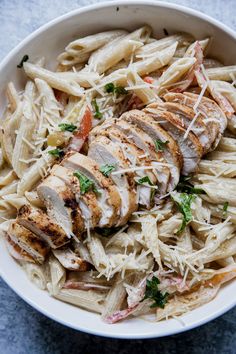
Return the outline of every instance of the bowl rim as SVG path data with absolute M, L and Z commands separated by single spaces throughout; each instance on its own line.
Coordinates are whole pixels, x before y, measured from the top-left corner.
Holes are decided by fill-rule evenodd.
M 194 9 L 181 5 L 164 1 L 144 0 L 115 0 L 111 1 L 104 1 L 97 4 L 93 4 L 72 10 L 49 21 L 38 28 L 27 36 L 8 53 L 0 62 L 0 71 L 15 54 L 19 52 L 26 44 L 51 27 L 73 16 L 80 15 L 95 10 L 104 8 L 126 6 L 152 6 L 176 10 L 188 15 L 201 19 L 215 26 L 220 29 L 231 37 L 236 41 L 236 31 L 235 31 L 223 23 L 206 14 Z M 61 324 L 78 331 L 99 336 L 108 338 L 129 339 L 146 339 L 164 337 L 188 331 L 195 328 L 203 325 L 213 320 L 222 315 L 231 309 L 236 305 L 236 299 L 225 305 L 205 318 L 196 320 L 194 323 L 183 326 L 177 329 L 172 329 L 168 332 L 164 334 L 153 333 L 137 334 L 139 335 L 123 333 L 107 333 L 103 330 L 97 329 L 96 330 L 85 328 L 81 325 L 75 325 L 63 320 L 63 318 L 59 318 L 46 310 L 36 302 L 28 298 L 28 297 L 15 287 L 13 282 L 4 276 L 4 270 L 0 268 L 0 276 L 9 287 L 23 300 L 32 307 L 47 317 Z

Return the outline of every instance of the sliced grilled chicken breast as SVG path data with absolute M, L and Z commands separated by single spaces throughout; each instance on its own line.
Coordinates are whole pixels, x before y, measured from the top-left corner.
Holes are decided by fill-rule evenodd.
M 197 108 L 197 112 L 199 113 L 198 120 L 200 120 L 206 125 L 207 129 L 210 139 L 210 145 L 209 150 L 212 150 L 212 145 L 217 137 L 219 136 L 220 124 L 218 120 L 219 119 L 214 119 L 211 110 L 207 110 L 207 109 L 204 105 L 201 99 L 201 101 Z M 169 102 L 174 102 L 179 103 L 183 105 L 192 109 L 194 109 L 195 105 L 197 102 L 198 95 L 191 97 L 185 94 L 179 93 L 169 93 L 164 95 L 164 99 Z
M 15 222 L 12 222 L 8 230 L 8 234 L 11 240 L 32 257 L 33 257 L 36 262 L 40 264 L 44 262 L 47 255 L 49 251 L 49 249 L 46 243 L 40 238 L 29 230 L 27 229 L 23 226 L 14 221 Z
M 47 208 L 47 212 L 49 216 L 56 221 L 65 232 L 69 238 L 72 236 L 77 236 L 75 234 L 82 219 L 79 213 L 78 205 L 72 192 L 61 179 L 53 175 L 49 175 L 37 188 L 37 190 L 39 197 L 44 203 Z
M 145 155 L 144 151 L 140 149 L 133 143 L 128 141 L 125 135 L 118 129 L 114 126 L 104 130 L 102 126 L 101 127 L 100 133 L 108 137 L 112 141 L 116 143 L 120 146 L 123 151 L 124 155 L 130 162 L 130 166 L 135 168 L 139 166 L 151 166 L 151 160 L 147 157 Z M 152 201 L 152 192 L 153 188 L 148 183 L 145 185 L 138 184 L 137 187 L 138 203 L 147 207 L 150 208 Z M 134 171 L 136 182 L 138 182 L 140 178 L 147 176 L 149 179 L 152 185 L 156 187 L 157 181 L 158 183 L 157 177 L 152 170 L 147 169 L 138 170 Z
M 215 140 L 214 145 L 213 143 L 212 149 L 215 149 L 219 142 L 227 126 L 227 119 L 224 113 L 221 109 L 216 102 L 211 99 L 206 97 L 202 97 L 201 103 L 199 104 L 198 109 L 205 115 L 206 119 L 204 120 L 207 124 L 210 120 L 214 120 L 219 122 L 219 133 Z M 188 92 L 184 92 L 184 95 L 191 98 L 196 102 L 197 102 L 199 96 L 196 94 Z
M 147 156 L 153 161 L 161 162 L 166 164 L 167 162 L 164 158 L 163 151 L 157 151 L 153 140 L 144 131 L 133 125 L 128 122 L 120 120 L 122 121 L 117 121 L 116 126 L 119 129 L 126 135 L 128 139 L 134 143 L 138 148 L 142 149 Z M 159 165 L 157 169 L 158 169 L 158 180 L 161 185 L 160 188 L 160 194 L 164 194 L 168 191 L 168 187 L 170 178 L 170 168 L 166 166 Z
M 126 169 L 130 167 L 130 162 L 128 161 L 119 145 L 113 142 L 105 136 L 99 136 L 91 142 L 88 152 L 88 156 L 94 159 L 100 167 L 108 164 L 114 166 L 117 170 L 121 170 Z M 136 193 L 134 176 L 135 176 L 133 172 L 128 172 L 126 173 L 117 173 L 115 174 L 111 173 L 110 177 L 116 186 L 120 196 L 121 201 L 120 218 L 118 222 L 117 221 L 117 226 L 125 224 L 128 220 L 132 213 L 136 210 L 138 206 Z
M 183 165 L 182 172 L 184 175 L 188 175 L 195 171 L 200 160 L 203 154 L 203 149 L 197 137 L 193 133 L 189 132 L 185 140 L 183 135 L 186 133 L 186 129 L 184 128 L 181 120 L 175 115 L 171 113 L 157 108 L 157 109 L 146 107 L 145 111 L 153 117 L 162 127 L 168 131 L 168 132 L 178 144 L 182 154 L 183 158 Z
M 98 225 L 100 227 L 109 227 L 117 223 L 120 217 L 120 213 L 121 201 L 119 194 L 116 187 L 110 178 L 103 175 L 99 169 L 99 165 L 92 159 L 86 156 L 79 153 L 71 153 L 66 156 L 62 161 L 62 165 L 75 171 L 79 171 L 93 182 L 95 187 L 98 191 L 97 195 L 97 199 L 102 211 L 102 215 Z
M 6 245 L 7 249 L 10 255 L 15 259 L 19 261 L 24 261 L 32 263 L 35 263 L 35 259 L 28 253 L 19 246 L 19 245 L 12 241 L 12 240 L 8 235 L 5 237 Z
M 192 108 L 183 105 L 178 103 L 172 102 L 164 102 L 163 107 L 168 111 L 175 114 L 182 122 L 186 130 L 189 128 L 189 129 L 199 140 L 203 148 L 203 150 L 204 154 L 208 152 L 211 146 L 211 135 L 207 128 L 207 127 L 203 120 L 199 117 L 199 113 L 196 114 Z M 150 105 L 151 108 L 155 105 Z M 168 101 L 168 96 L 167 99 Z
M 218 144 L 221 137 L 227 125 L 227 119 L 225 115 L 221 109 L 214 101 L 206 97 L 202 97 L 198 105 L 199 95 L 193 93 L 187 92 L 182 93 L 184 94 L 173 94 L 169 93 L 164 97 L 169 101 L 178 102 L 189 107 L 193 108 L 197 103 L 197 110 L 201 115 L 199 116 L 206 125 L 208 127 L 208 131 L 211 137 L 211 146 L 209 150 L 214 150 Z
M 169 165 L 170 171 L 171 173 L 169 190 L 173 190 L 179 181 L 180 171 L 182 167 L 183 159 L 178 145 L 171 135 L 168 134 L 152 117 L 145 113 L 137 110 L 133 110 L 123 114 L 120 118 L 120 120 L 124 120 L 130 123 L 135 126 L 136 125 L 147 134 L 151 137 L 154 142 L 157 140 L 163 142 L 168 142 L 165 147 L 162 151 L 165 159 Z
M 63 166 L 59 165 L 54 165 L 51 173 L 62 180 L 66 185 L 70 189 L 74 195 L 80 209 L 82 217 L 81 221 L 82 225 L 81 226 L 81 230 L 84 230 L 89 227 L 96 227 L 98 224 L 101 217 L 102 212 L 100 207 L 98 204 L 96 195 L 93 191 L 89 191 L 85 194 L 81 194 L 80 185 L 78 178 L 73 175 L 74 171 Z
M 82 259 L 78 256 L 69 248 L 64 248 L 66 249 L 61 249 L 53 250 L 53 253 L 54 255 L 63 266 L 65 268 L 69 270 L 76 271 L 85 271 L 90 269 L 91 267 L 91 265 L 86 261 Z
M 64 230 L 56 223 L 45 213 L 42 210 L 34 208 L 29 205 L 25 205 L 19 209 L 17 219 L 18 223 L 37 235 L 43 239 L 51 248 L 55 249 L 63 246 L 70 241 L 69 240 Z

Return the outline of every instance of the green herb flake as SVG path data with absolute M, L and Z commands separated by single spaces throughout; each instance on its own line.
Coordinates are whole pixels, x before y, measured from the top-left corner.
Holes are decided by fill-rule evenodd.
M 150 299 L 154 301 L 151 305 L 150 308 L 152 308 L 159 307 L 163 309 L 165 306 L 165 305 L 167 302 L 169 294 L 167 292 L 165 293 L 161 293 L 161 292 L 158 288 L 158 286 L 160 283 L 159 279 L 157 277 L 153 276 L 151 280 L 146 279 L 146 288 L 145 295 L 142 301 L 146 299 Z
M 49 150 L 48 152 L 49 154 L 57 158 L 59 158 L 63 157 L 65 153 L 64 152 L 62 149 L 56 148 L 57 149 Z
M 61 131 L 65 132 L 63 131 L 73 132 L 77 129 L 77 128 L 78 127 L 73 124 L 67 123 L 61 123 L 58 125 L 61 130 Z
M 92 103 L 92 104 L 95 110 L 94 118 L 96 119 L 100 119 L 98 120 L 102 119 L 102 114 L 99 109 L 99 107 L 95 98 L 94 100 L 93 98 Z
M 227 202 L 224 202 L 223 207 L 223 215 L 224 217 L 228 214 L 227 213 L 229 202 L 225 201 Z
M 176 204 L 180 212 L 182 213 L 183 217 L 182 223 L 180 227 L 177 232 L 177 234 L 180 234 L 184 230 L 186 226 L 192 219 L 191 205 L 192 201 L 196 198 L 196 196 L 192 194 L 182 193 L 178 195 L 172 195 L 172 198 Z
M 102 173 L 105 177 L 109 177 L 109 176 L 112 172 L 113 171 L 117 168 L 113 165 L 106 164 L 106 165 L 101 166 L 100 168 L 100 172 L 102 172 Z
M 24 63 L 25 62 L 29 60 L 29 56 L 28 55 L 24 55 L 20 62 L 17 66 L 17 68 L 22 68 Z
M 199 188 L 195 188 L 189 181 L 192 177 L 193 176 L 180 176 L 180 179 L 178 184 L 175 189 L 179 192 L 181 193 L 196 194 L 206 194 L 206 193 L 203 189 Z
M 98 193 L 98 191 L 93 181 L 91 180 L 83 174 L 81 173 L 77 170 L 73 175 L 77 177 L 79 180 L 80 186 L 80 190 L 81 194 L 84 194 L 88 192 L 88 191 L 92 191 L 96 193 Z
M 165 151 L 163 150 L 167 147 L 166 146 L 169 142 L 170 141 L 166 141 L 164 142 L 159 139 L 158 139 L 156 140 L 155 141 L 155 145 L 156 151 Z
M 145 183 L 151 185 L 149 186 L 153 186 L 153 184 L 148 176 L 145 176 L 137 180 L 137 183 L 140 184 L 140 185 Z
M 105 91 L 108 93 L 113 93 L 119 95 L 124 95 L 128 94 L 128 92 L 124 87 L 120 86 L 115 86 L 114 83 L 109 83 L 105 85 Z
M 105 91 L 108 93 L 114 93 L 115 87 L 116 86 L 112 83 L 107 83 L 105 86 Z

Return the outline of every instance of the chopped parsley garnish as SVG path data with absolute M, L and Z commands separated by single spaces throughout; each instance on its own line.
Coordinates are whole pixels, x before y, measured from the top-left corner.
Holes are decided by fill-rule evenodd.
M 48 152 L 49 154 L 57 158 L 59 158 L 63 157 L 65 153 L 64 152 L 62 149 L 56 148 L 57 149 L 49 150 Z
M 120 86 L 116 86 L 112 83 L 109 83 L 105 85 L 105 91 L 108 93 L 113 93 L 119 95 L 123 95 L 128 94 L 128 92 L 124 87 Z
M 167 291 L 166 293 L 161 293 L 161 292 L 158 288 L 158 286 L 160 283 L 159 279 L 157 277 L 153 276 L 151 280 L 146 279 L 146 288 L 145 295 L 142 301 L 146 299 L 150 299 L 154 301 L 151 305 L 150 308 L 161 307 L 159 308 L 164 308 L 166 303 L 167 303 L 169 293 L 168 295 Z
M 206 194 L 204 190 L 200 188 L 196 188 L 188 181 L 193 177 L 191 176 L 180 176 L 180 179 L 178 184 L 175 189 L 179 192 L 181 193 L 196 194 Z
M 153 186 L 153 184 L 148 176 L 145 176 L 137 180 L 138 185 L 139 184 L 143 184 L 146 183 L 150 185 L 151 186 Z
M 114 171 L 117 168 L 113 165 L 106 164 L 106 165 L 101 166 L 100 168 L 100 172 L 102 172 L 102 173 L 105 177 L 109 177 L 109 176 L 113 170 Z
M 78 129 L 76 128 L 78 127 L 73 124 L 67 123 L 61 123 L 58 125 L 62 132 L 63 131 L 74 132 L 74 130 Z
M 188 223 L 193 219 L 191 209 L 191 205 L 192 201 L 197 197 L 193 194 L 181 193 L 182 194 L 177 194 L 173 195 L 172 193 L 172 198 L 176 204 L 180 212 L 182 213 L 183 217 L 182 223 L 177 232 L 177 234 L 180 234 L 185 228 Z
M 99 121 L 102 117 L 102 114 L 99 109 L 99 107 L 97 103 L 96 99 L 93 99 L 92 102 L 92 104 L 95 110 L 94 118 L 99 119 Z
M 80 190 L 81 194 L 84 194 L 88 192 L 88 191 L 92 191 L 96 193 L 98 193 L 98 191 L 95 185 L 95 183 L 83 174 L 78 171 L 75 171 L 73 175 L 77 177 L 79 180 L 80 186 Z
M 17 66 L 18 68 L 22 68 L 23 66 L 24 62 L 28 61 L 29 57 L 28 55 L 24 55 L 20 62 Z
M 227 213 L 229 202 L 226 201 L 223 205 L 223 216 L 226 216 L 227 214 Z
M 159 139 L 155 140 L 155 145 L 156 151 L 163 151 L 166 147 L 166 146 L 169 142 L 170 141 L 166 141 L 164 142 Z

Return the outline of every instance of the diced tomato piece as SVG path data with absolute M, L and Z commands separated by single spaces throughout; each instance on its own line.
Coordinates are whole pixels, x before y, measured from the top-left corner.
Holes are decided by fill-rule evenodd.
M 152 77 L 148 76 L 146 76 L 146 78 L 145 76 L 143 80 L 147 83 L 150 84 L 153 84 L 154 80 Z
M 69 147 L 68 145 L 68 150 L 71 150 L 79 152 L 80 151 L 92 128 L 92 113 L 88 106 L 86 109 L 81 121 L 79 130 L 75 132 L 74 136 L 73 137 L 70 142 Z

